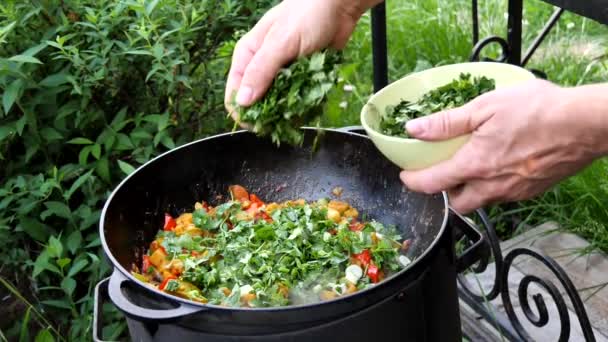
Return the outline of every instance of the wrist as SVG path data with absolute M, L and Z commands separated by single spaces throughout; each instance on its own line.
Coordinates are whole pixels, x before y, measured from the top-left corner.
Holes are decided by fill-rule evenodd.
M 590 152 L 594 158 L 608 156 L 608 83 L 567 88 L 563 88 L 564 93 L 562 109 L 562 113 L 566 116 L 565 120 L 570 123 L 569 127 L 574 129 L 580 136 L 580 143 L 584 145 Z

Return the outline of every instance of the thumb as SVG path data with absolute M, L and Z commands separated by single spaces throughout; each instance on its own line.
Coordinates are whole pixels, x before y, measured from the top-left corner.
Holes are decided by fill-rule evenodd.
M 283 46 L 276 42 L 281 40 L 272 39 L 273 34 L 269 34 L 251 60 L 244 72 L 236 99 L 238 104 L 244 106 L 249 106 L 262 97 L 269 87 L 279 71 L 284 65 L 297 56 L 297 49 L 290 47 Z
M 412 137 L 424 140 L 443 140 L 453 138 L 462 135 L 470 133 L 478 127 L 486 119 L 476 120 L 479 116 L 479 107 L 473 101 L 463 106 L 443 111 L 423 117 L 408 121 L 405 128 Z

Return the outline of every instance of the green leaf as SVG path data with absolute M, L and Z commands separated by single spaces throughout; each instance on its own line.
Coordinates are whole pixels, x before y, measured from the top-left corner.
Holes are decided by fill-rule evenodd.
M 107 158 L 101 158 L 96 164 L 96 171 L 99 176 L 105 181 L 109 183 L 111 180 L 110 174 L 109 163 Z
M 83 269 L 88 265 L 88 261 L 85 259 L 80 259 L 73 264 L 68 273 L 68 277 L 73 277 L 76 275 Z
M 16 126 L 17 133 L 18 133 L 21 137 L 25 126 L 27 122 L 27 116 L 25 115 L 21 115 L 21 117 L 17 121 L 15 126 Z
M 47 208 L 47 210 L 42 213 L 41 216 L 43 220 L 47 217 L 51 215 L 55 215 L 62 218 L 69 219 L 71 218 L 71 211 L 69 207 L 65 203 L 56 201 L 48 201 L 44 203 Z
M 151 115 L 147 115 L 142 119 L 145 121 L 153 123 L 157 123 L 158 131 L 162 131 L 163 130 L 167 127 L 169 119 L 169 115 L 167 114 L 161 114 L 163 115 L 157 114 L 149 114 Z
M 49 234 L 49 228 L 39 221 L 33 218 L 29 217 L 21 217 L 19 220 L 19 227 L 31 237 L 36 240 L 40 242 L 44 242 L 48 240 Z
M 133 144 L 127 135 L 122 133 L 119 133 L 116 135 L 118 143 L 116 147 L 117 150 L 130 150 L 134 149 L 134 145 Z
M 67 143 L 70 144 L 85 145 L 94 144 L 94 142 L 86 138 L 82 137 L 77 137 L 79 138 L 75 138 L 68 141 Z
M 66 246 L 71 253 L 75 254 L 78 249 L 81 245 L 82 241 L 82 235 L 80 231 L 78 230 L 74 230 L 68 237 L 66 241 Z
M 62 255 L 63 249 L 63 247 L 60 241 L 56 237 L 52 236 L 51 236 L 48 243 L 47 250 L 49 254 L 49 256 L 54 258 L 58 258 Z
M 92 145 L 91 152 L 93 156 L 97 159 L 99 159 L 101 155 L 101 145 L 97 144 L 93 144 L 95 145 Z
M 41 303 L 48 306 L 64 309 L 70 310 L 71 308 L 71 306 L 66 301 L 58 300 L 42 300 Z
M 88 157 L 91 152 L 92 148 L 92 145 L 87 146 L 83 147 L 79 153 L 79 164 L 84 165 L 88 164 L 87 163 Z
M 168 135 L 163 135 L 160 141 L 163 145 L 164 146 L 170 149 L 171 149 L 175 148 L 175 144 L 172 138 Z
M 29 333 L 28 335 L 29 328 L 30 316 L 32 307 L 30 305 L 27 309 L 21 322 L 21 329 L 19 338 L 19 342 L 24 341 L 22 342 L 29 341 Z
M 59 73 L 57 74 L 49 75 L 38 84 L 41 86 L 51 88 L 57 87 L 64 84 L 69 83 L 68 76 L 71 76 L 68 74 L 63 73 Z
M 39 64 L 43 64 L 41 61 L 36 58 L 31 56 L 21 55 L 16 55 L 8 59 L 11 61 L 22 63 L 28 63 Z
M 159 2 L 159 0 L 153 0 L 147 4 L 146 7 L 145 12 L 146 10 L 146 15 L 148 15 L 149 16 L 154 10 L 158 4 Z
M 79 189 L 91 176 L 94 171 L 95 170 L 89 170 L 88 172 L 82 175 L 73 183 L 68 191 L 64 193 L 64 199 L 69 200 L 75 191 Z
M 61 288 L 65 291 L 67 295 L 71 297 L 76 287 L 76 282 L 73 278 L 67 277 L 69 278 L 64 278 L 62 282 L 61 283 Z
M 60 140 L 64 137 L 55 129 L 51 127 L 45 127 L 41 129 L 40 133 L 43 138 L 48 141 Z
M 5 113 L 8 113 L 19 96 L 19 94 L 23 87 L 23 80 L 19 79 L 12 82 L 5 90 L 2 98 L 3 102 L 3 108 Z
M 49 254 L 48 249 L 45 249 L 39 254 L 34 263 L 34 267 L 32 275 L 33 278 L 36 278 L 39 274 L 53 266 L 49 264 Z M 55 267 L 55 268 L 57 270 L 57 274 L 61 272 Z
M 144 50 L 132 50 L 124 52 L 124 54 L 139 55 L 147 55 L 151 56 L 153 55 L 150 51 Z
M 127 112 L 127 107 L 124 107 L 119 111 L 113 119 L 110 125 L 115 132 L 119 132 L 126 124 L 130 122 L 130 120 L 125 120 Z
M 47 44 L 45 43 L 41 43 L 39 44 L 34 46 L 28 49 L 21 54 L 21 55 L 28 56 L 34 56 L 47 47 Z
M 59 267 L 63 270 L 64 267 L 68 265 L 71 261 L 71 259 L 69 258 L 61 258 L 56 261 Z
M 127 175 L 128 175 L 135 171 L 135 168 L 129 164 L 121 160 L 118 160 L 118 164 L 120 169 Z
M 46 329 L 40 330 L 35 339 L 35 342 L 55 342 L 55 340 L 49 329 L 48 328 Z
M 11 135 L 15 133 L 15 128 L 12 126 L 14 125 L 7 125 L 3 126 L 0 126 L 0 142 Z

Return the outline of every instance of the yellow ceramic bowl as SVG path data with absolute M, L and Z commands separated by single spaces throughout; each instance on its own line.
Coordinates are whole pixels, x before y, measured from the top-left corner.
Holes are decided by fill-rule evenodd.
M 391 84 L 372 96 L 363 108 L 361 115 L 361 123 L 370 138 L 383 155 L 404 170 L 414 170 L 428 167 L 450 158 L 469 138 L 469 134 L 448 140 L 429 142 L 413 139 L 393 137 L 381 134 L 378 130 L 381 117 L 385 110 L 387 105 L 396 105 L 402 100 L 416 101 L 425 93 L 433 89 L 448 83 L 463 73 L 470 73 L 473 77 L 484 76 L 494 79 L 498 88 L 514 85 L 535 78 L 534 74 L 520 67 L 504 63 L 486 62 L 472 62 L 442 66 L 410 74 Z

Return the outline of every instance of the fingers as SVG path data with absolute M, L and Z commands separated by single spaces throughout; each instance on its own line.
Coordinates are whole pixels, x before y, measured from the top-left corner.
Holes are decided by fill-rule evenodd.
M 470 133 L 491 117 L 491 112 L 487 111 L 487 106 L 483 106 L 484 98 L 480 97 L 463 106 L 456 108 L 440 112 L 420 118 L 408 121 L 406 124 L 406 129 L 411 136 L 418 139 L 427 140 L 443 140 Z
M 227 109 L 232 112 L 231 105 L 233 96 L 236 96 L 241 84 L 243 76 L 247 67 L 250 63 L 256 53 L 261 47 L 270 28 L 276 19 L 277 7 L 274 7 L 263 16 L 253 29 L 241 38 L 237 44 L 233 53 L 231 65 L 227 80 L 225 95 L 225 104 Z
M 412 171 L 401 171 L 400 176 L 403 183 L 410 189 L 417 192 L 421 192 L 429 194 L 437 193 L 457 186 L 469 179 L 474 177 L 472 165 L 466 157 L 472 155 L 468 152 L 470 145 L 466 144 L 450 159 L 430 167 L 424 169 Z
M 477 188 L 476 183 L 472 182 L 466 185 L 452 189 L 448 190 L 448 196 L 449 202 L 451 207 L 459 213 L 463 214 L 467 214 L 473 211 L 481 208 L 488 203 L 483 195 L 479 192 Z
M 260 48 L 251 59 L 244 72 L 237 95 L 237 103 L 243 106 L 248 106 L 262 97 L 269 87 L 278 72 L 284 65 L 297 56 L 298 52 L 297 47 L 300 43 L 280 38 L 281 33 L 276 30 L 279 28 L 271 28 Z

